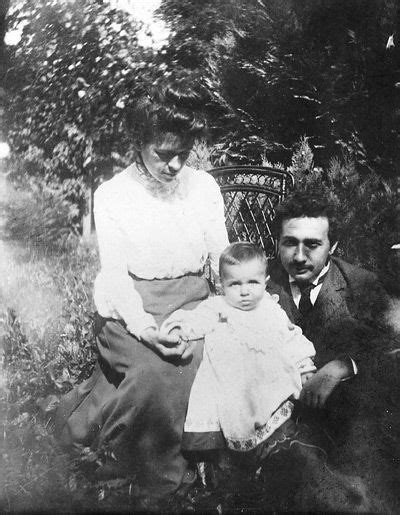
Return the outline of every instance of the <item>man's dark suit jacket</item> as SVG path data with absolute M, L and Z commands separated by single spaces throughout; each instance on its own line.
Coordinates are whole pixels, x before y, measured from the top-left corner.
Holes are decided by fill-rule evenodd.
M 358 366 L 384 350 L 384 313 L 387 307 L 388 297 L 374 274 L 358 267 L 349 264 L 339 258 L 332 258 L 330 267 L 314 306 L 308 315 L 304 319 L 293 301 L 287 273 L 279 262 L 273 262 L 269 269 L 270 279 L 267 285 L 267 291 L 271 294 L 278 294 L 280 303 L 293 323 L 301 326 L 305 335 L 312 341 L 316 349 L 315 363 L 318 369 L 333 359 L 345 359 L 350 357 L 356 362 Z

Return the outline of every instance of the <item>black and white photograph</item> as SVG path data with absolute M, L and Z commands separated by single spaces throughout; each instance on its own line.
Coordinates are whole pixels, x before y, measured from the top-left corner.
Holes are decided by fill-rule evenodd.
M 0 513 L 208 513 L 373 513 L 394 515 L 400 512 L 400 2 L 393 0 L 0 0 Z

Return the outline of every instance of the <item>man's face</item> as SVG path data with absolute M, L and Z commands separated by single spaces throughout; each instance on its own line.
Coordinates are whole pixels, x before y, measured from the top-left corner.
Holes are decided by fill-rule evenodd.
M 329 226 L 329 220 L 325 217 L 319 217 L 313 218 L 301 217 L 284 220 L 282 224 L 282 229 L 279 241 L 279 253 L 282 264 L 285 269 L 294 279 L 300 283 L 305 283 L 312 282 L 319 274 L 327 262 L 329 256 L 335 250 L 337 243 L 331 246 L 328 236 Z

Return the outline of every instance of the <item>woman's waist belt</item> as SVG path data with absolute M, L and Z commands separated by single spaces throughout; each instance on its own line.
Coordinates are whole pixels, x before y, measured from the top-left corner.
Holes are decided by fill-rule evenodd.
M 127 272 L 129 276 L 136 281 L 158 281 L 173 280 L 178 279 L 189 276 L 200 277 L 204 275 L 204 273 L 202 269 L 196 272 L 188 272 L 181 275 L 180 276 L 172 277 L 157 278 L 149 279 L 141 278 L 137 276 L 131 272 Z

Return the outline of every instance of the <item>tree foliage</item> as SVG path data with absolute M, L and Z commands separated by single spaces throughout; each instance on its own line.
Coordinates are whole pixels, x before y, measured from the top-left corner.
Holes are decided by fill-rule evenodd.
M 21 41 L 10 50 L 7 83 L 9 95 L 9 129 L 8 138 L 15 155 L 25 158 L 40 173 L 51 173 L 61 180 L 87 176 L 111 166 L 113 152 L 118 154 L 127 152 L 130 143 L 124 125 L 125 105 L 134 100 L 136 92 L 152 81 L 158 65 L 149 58 L 150 51 L 144 49 L 137 44 L 137 25 L 123 12 L 114 10 L 106 3 L 93 0 L 75 1 L 23 0 L 12 5 L 9 20 L 9 30 L 22 30 Z
M 295 188 L 301 191 L 309 192 L 314 195 L 324 195 L 335 205 L 337 213 L 337 222 L 339 238 L 338 254 L 353 263 L 377 272 L 388 291 L 398 295 L 400 291 L 398 284 L 397 272 L 394 265 L 388 258 L 388 252 L 391 245 L 397 242 L 398 234 L 398 227 L 396 221 L 396 192 L 390 180 L 384 178 L 375 171 L 365 171 L 356 166 L 355 162 L 347 156 L 343 158 L 333 157 L 325 168 L 314 166 L 314 155 L 307 138 L 303 138 L 296 146 L 289 169 L 295 178 Z
M 23 26 L 22 40 L 10 57 L 8 84 L 10 93 L 10 140 L 15 151 L 21 154 L 33 146 L 43 150 L 43 159 L 50 159 L 49 167 L 61 177 L 84 176 L 90 171 L 109 168 L 112 152 L 125 153 L 129 147 L 123 122 L 126 103 L 135 100 L 137 90 L 146 89 L 161 76 L 180 69 L 204 81 L 210 94 L 208 109 L 217 158 L 259 163 L 264 153 L 272 161 L 290 162 L 293 147 L 303 135 L 309 137 L 318 164 L 327 165 L 331 157 L 339 152 L 350 153 L 360 165 L 389 173 L 393 171 L 399 139 L 400 112 L 397 108 L 400 92 L 399 44 L 386 49 L 388 37 L 399 32 L 400 8 L 395 0 L 306 0 L 301 3 L 289 0 L 163 0 L 159 13 L 172 29 L 168 45 L 159 53 L 140 47 L 137 42 L 137 24 L 123 12 L 111 9 L 107 3 L 93 0 L 75 1 L 15 0 L 9 18 L 10 30 Z
M 326 165 L 335 153 L 351 153 L 358 163 L 366 168 L 377 167 L 386 173 L 392 173 L 396 157 L 394 149 L 399 145 L 399 112 L 397 107 L 400 93 L 399 45 L 385 48 L 390 34 L 399 34 L 400 8 L 395 0 L 355 0 L 351 2 L 332 0 L 308 0 L 301 2 L 290 0 L 222 0 L 207 2 L 163 0 L 162 11 L 175 31 L 169 48 L 170 64 L 201 68 L 216 106 L 218 133 L 221 153 L 235 160 L 259 161 L 265 151 L 272 160 L 281 160 L 288 164 L 294 144 L 305 134 L 310 138 L 318 163 Z M 185 59 L 188 48 L 190 59 Z

